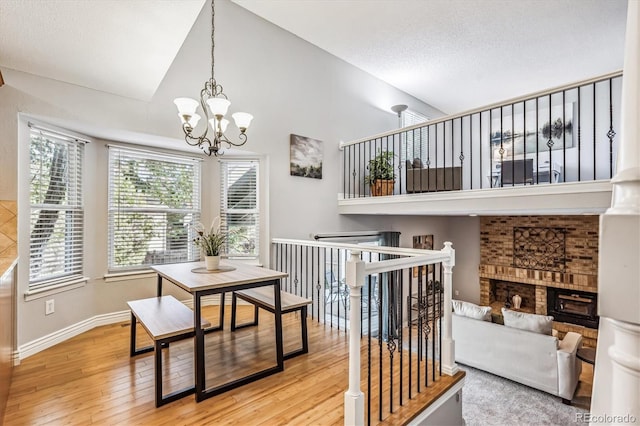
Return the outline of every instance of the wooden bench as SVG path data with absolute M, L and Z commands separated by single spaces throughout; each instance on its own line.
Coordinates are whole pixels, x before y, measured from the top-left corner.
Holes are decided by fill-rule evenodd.
M 273 286 L 268 286 L 236 291 L 233 292 L 232 299 L 231 326 L 231 331 L 241 328 L 258 325 L 258 319 L 259 307 L 275 314 L 275 304 Z M 296 311 L 300 311 L 301 323 L 301 332 L 302 348 L 283 355 L 285 360 L 303 354 L 308 353 L 308 341 L 306 317 L 307 317 L 307 305 L 312 304 L 311 300 L 287 292 L 281 291 L 281 306 L 282 314 Z M 237 297 L 254 305 L 254 322 L 236 325 L 236 317 Z
M 162 390 L 162 348 L 167 347 L 170 342 L 186 339 L 195 336 L 194 324 L 194 312 L 172 296 L 162 296 L 126 302 L 131 310 L 130 357 L 155 350 L 154 378 L 155 382 L 155 406 L 159 407 L 195 392 L 195 386 L 176 391 L 164 396 Z M 155 343 L 150 346 L 138 349 L 136 347 L 136 322 L 139 322 Z M 203 319 L 202 326 L 206 328 L 210 324 Z

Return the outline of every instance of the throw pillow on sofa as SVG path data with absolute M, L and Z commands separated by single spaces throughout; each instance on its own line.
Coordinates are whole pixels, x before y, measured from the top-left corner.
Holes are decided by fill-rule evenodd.
M 479 306 L 475 304 L 468 302 L 457 300 L 452 300 L 453 309 L 455 314 L 457 315 L 485 321 L 491 321 L 491 314 L 492 308 L 488 306 Z
M 513 311 L 502 307 L 502 312 L 505 326 L 539 333 L 548 335 L 552 335 L 553 316 L 549 316 Z

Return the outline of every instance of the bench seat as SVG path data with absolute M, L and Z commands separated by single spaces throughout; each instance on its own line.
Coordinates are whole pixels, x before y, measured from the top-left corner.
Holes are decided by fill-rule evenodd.
M 232 308 L 231 331 L 241 328 L 258 325 L 258 319 L 259 307 L 275 314 L 275 304 L 273 286 L 247 289 L 245 290 L 234 291 L 232 297 Z M 284 354 L 284 360 L 303 354 L 308 353 L 308 340 L 306 319 L 307 315 L 307 306 L 313 302 L 309 299 L 304 298 L 287 292 L 281 291 L 281 308 L 282 314 L 296 311 L 300 311 L 301 325 L 301 334 L 302 348 Z M 236 324 L 236 317 L 237 297 L 254 305 L 254 319 L 252 322 L 239 325 Z
M 155 405 L 158 407 L 195 392 L 194 386 L 180 390 L 164 396 L 162 390 L 162 348 L 167 347 L 168 343 L 192 337 L 196 334 L 193 326 L 194 320 L 194 312 L 172 296 L 162 296 L 126 302 L 131 310 L 131 319 L 130 352 L 131 357 L 144 353 L 155 351 Z M 136 349 L 136 325 L 138 321 L 154 342 L 152 346 Z M 203 319 L 201 323 L 204 328 L 210 326 L 209 322 Z

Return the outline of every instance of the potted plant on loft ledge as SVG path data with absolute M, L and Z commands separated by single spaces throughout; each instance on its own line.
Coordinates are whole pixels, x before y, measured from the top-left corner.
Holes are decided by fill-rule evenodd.
M 221 250 L 227 240 L 227 236 L 219 230 L 219 218 L 216 218 L 208 232 L 205 231 L 204 226 L 199 222 L 194 228 L 197 234 L 196 238 L 193 240 L 195 245 L 199 247 L 205 256 L 205 264 L 206 270 L 211 271 L 218 270 L 219 268 Z
M 365 178 L 365 183 L 370 185 L 371 195 L 374 196 L 379 196 L 392 195 L 394 190 L 395 176 L 393 166 L 393 159 L 394 155 L 392 151 L 379 151 L 375 158 L 371 159 L 368 164 L 369 174 Z

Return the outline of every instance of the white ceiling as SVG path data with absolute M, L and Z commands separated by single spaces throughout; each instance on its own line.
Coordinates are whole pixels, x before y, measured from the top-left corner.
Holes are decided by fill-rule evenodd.
M 183 43 L 206 0 L 136 0 L 130 1 L 106 0 L 0 0 L 0 68 L 8 68 L 131 98 L 149 101 L 157 89 Z
M 622 69 L 627 0 L 268 0 L 232 0 L 238 4 L 325 50 L 432 105 L 448 113 L 455 113 L 539 90 Z M 202 8 L 206 0 L 0 0 L 0 69 L 9 68 L 136 99 L 149 100 L 156 91 Z
M 304 0 L 231 0 L 250 11 L 429 104 L 447 113 L 455 113 L 622 69 L 627 0 Z

